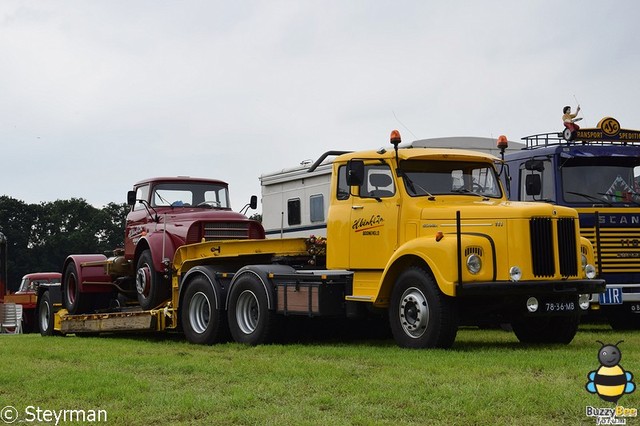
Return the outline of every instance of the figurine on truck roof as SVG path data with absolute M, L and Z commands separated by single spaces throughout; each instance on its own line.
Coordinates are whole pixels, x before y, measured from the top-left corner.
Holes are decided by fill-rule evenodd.
M 568 343 L 574 338 L 581 314 L 587 309 L 590 294 L 604 291 L 604 280 L 596 279 L 592 243 L 578 235 L 578 216 L 574 209 L 537 203 L 517 203 L 506 200 L 495 166 L 496 156 L 456 149 L 398 148 L 399 132 L 392 132 L 393 150 L 327 153 L 337 156 L 332 163 L 326 238 L 241 239 L 197 242 L 187 239 L 164 272 L 171 275 L 172 292 L 157 309 L 141 310 L 114 308 L 96 314 L 74 315 L 63 309 L 54 314 L 50 295 L 43 295 L 48 332 L 73 333 L 133 330 L 182 330 L 189 342 L 210 344 L 227 340 L 229 335 L 237 342 L 256 344 L 274 341 L 281 331 L 279 324 L 283 316 L 339 317 L 354 318 L 385 314 L 399 346 L 416 348 L 452 346 L 459 324 L 511 323 L 518 338 L 523 342 Z M 137 261 L 137 288 L 144 290 L 149 262 Z M 143 239 L 165 226 L 152 220 Z M 103 259 L 99 266 L 108 270 L 114 263 Z M 155 216 L 151 200 L 147 216 Z M 83 268 L 94 268 L 93 262 L 85 262 Z

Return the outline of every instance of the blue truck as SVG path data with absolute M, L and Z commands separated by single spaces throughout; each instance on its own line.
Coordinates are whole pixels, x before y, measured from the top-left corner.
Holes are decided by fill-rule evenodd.
M 511 200 L 546 202 L 575 208 L 579 214 L 581 235 L 591 240 L 596 252 L 596 267 L 599 278 L 605 278 L 607 285 L 606 292 L 592 297 L 592 311 L 607 319 L 614 329 L 640 329 L 640 131 L 623 129 L 615 118 L 605 117 L 593 128 L 583 128 L 571 133 L 565 131 L 537 134 L 522 138 L 525 143 L 523 149 L 507 152 L 504 158 L 508 166 L 510 178 L 509 187 Z

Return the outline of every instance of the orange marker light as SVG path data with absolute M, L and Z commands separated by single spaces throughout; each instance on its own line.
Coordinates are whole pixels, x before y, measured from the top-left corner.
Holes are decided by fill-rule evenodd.
M 438 231 L 435 236 L 436 242 L 438 242 L 443 239 L 444 235 L 443 232 L 439 231 Z
M 497 148 L 502 150 L 508 148 L 508 141 L 506 136 L 504 135 L 500 135 L 497 140 Z
M 400 134 L 398 130 L 392 130 L 390 137 L 390 143 L 394 145 L 398 144 L 401 142 L 401 138 Z

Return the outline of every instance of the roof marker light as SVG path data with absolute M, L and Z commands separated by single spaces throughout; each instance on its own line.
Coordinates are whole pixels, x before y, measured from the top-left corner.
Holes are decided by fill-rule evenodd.
M 497 140 L 497 142 L 496 144 L 498 149 L 502 150 L 508 148 L 508 140 L 506 136 L 504 135 L 500 135 Z

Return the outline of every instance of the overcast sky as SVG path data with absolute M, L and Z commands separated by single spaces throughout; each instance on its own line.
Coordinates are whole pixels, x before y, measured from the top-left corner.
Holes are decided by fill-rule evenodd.
M 386 147 L 391 129 L 400 129 L 404 143 L 419 138 L 454 136 L 496 137 L 503 133 L 513 141 L 530 134 L 561 130 L 562 106 L 582 104 L 583 127 L 593 127 L 603 116 L 614 116 L 624 128 L 640 129 L 640 1 L 623 1 L 283 1 L 44 1 L 4 1 L 0 2 L 0 193 L 30 203 L 81 197 L 98 208 L 110 202 L 124 202 L 133 183 L 149 176 L 182 175 L 217 178 L 230 183 L 233 208 L 240 209 L 252 194 L 260 194 L 259 176 L 313 159 L 330 149 L 354 150 Z

